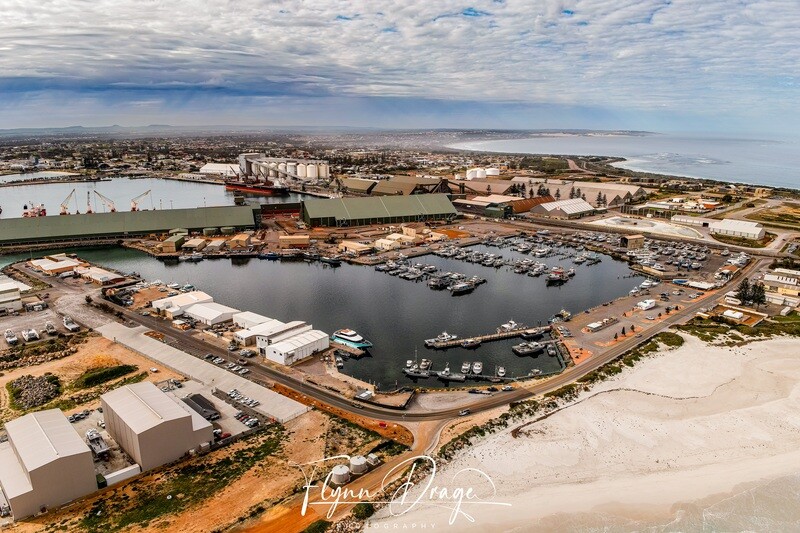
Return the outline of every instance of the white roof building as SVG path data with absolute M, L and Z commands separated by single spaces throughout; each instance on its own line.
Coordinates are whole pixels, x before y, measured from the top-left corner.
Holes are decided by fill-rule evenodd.
M 531 213 L 557 218 L 577 218 L 583 216 L 594 214 L 595 209 L 592 205 L 580 198 L 573 199 L 569 199 L 543 203 L 533 207 Z
M 121 387 L 100 396 L 107 431 L 114 439 L 141 467 L 145 471 L 176 460 L 203 444 L 213 441 L 212 425 L 196 412 L 176 398 L 158 389 L 152 382 L 146 381 Z
M 262 330 L 257 336 L 257 344 L 259 351 L 262 355 L 267 356 L 266 348 L 273 343 L 278 342 L 287 338 L 312 329 L 312 326 L 302 321 L 293 321 L 288 323 L 277 325 L 269 329 Z
M 198 170 L 202 174 L 214 174 L 226 177 L 234 177 L 238 174 L 239 168 L 238 163 L 229 164 L 223 163 L 207 163 Z
M 32 413 L 6 423 L 8 442 L 0 444 L 0 486 L 15 518 L 20 519 L 80 498 L 97 490 L 97 485 L 92 454 L 88 446 L 78 434 L 61 411 L 56 408 Z
M 160 312 L 170 315 L 172 317 L 178 316 L 184 312 L 187 308 L 199 303 L 213 302 L 213 298 L 207 294 L 201 291 L 192 291 L 185 293 L 153 301 L 151 305 L 155 309 Z
M 266 358 L 274 362 L 285 365 L 291 365 L 314 354 L 327 349 L 330 345 L 330 340 L 327 334 L 318 330 L 309 330 L 289 337 L 274 343 L 266 347 Z
M 765 231 L 763 225 L 758 223 L 749 221 L 732 219 L 725 219 L 712 222 L 709 227 L 711 233 L 739 237 L 754 240 L 761 240 L 765 235 Z
M 189 307 L 184 310 L 184 314 L 206 325 L 213 325 L 232 320 L 233 316 L 241 311 L 225 305 L 213 302 L 197 303 Z
M 233 315 L 233 323 L 244 329 L 250 328 L 269 321 L 273 319 L 248 311 L 244 311 Z
M 19 287 L 14 283 L 10 281 L 4 281 L 0 280 L 0 309 L 8 311 L 19 311 L 22 307 L 21 296 Z
M 46 274 L 50 275 L 72 270 L 81 265 L 80 262 L 70 258 L 55 256 L 52 258 L 48 258 L 36 259 L 29 262 L 32 266 Z
M 285 326 L 285 323 L 275 319 L 268 319 L 267 321 L 235 332 L 234 335 L 234 340 L 243 345 L 252 345 L 256 343 L 257 336 L 261 334 L 271 334 L 278 328 Z

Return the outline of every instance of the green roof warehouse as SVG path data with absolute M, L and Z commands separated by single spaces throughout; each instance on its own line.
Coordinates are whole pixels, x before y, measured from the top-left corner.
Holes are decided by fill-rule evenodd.
M 445 220 L 453 220 L 458 214 L 446 194 L 427 194 L 425 195 L 393 196 L 308 200 L 303 202 L 301 214 L 304 221 L 311 226 L 324 226 L 335 227 L 390 223 L 419 222 Z

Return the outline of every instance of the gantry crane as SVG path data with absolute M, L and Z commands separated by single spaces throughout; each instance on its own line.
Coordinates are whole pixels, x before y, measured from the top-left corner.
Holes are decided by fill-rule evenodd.
M 115 203 L 110 199 L 103 195 L 95 189 L 95 194 L 99 197 L 106 207 L 108 208 L 109 212 L 116 212 L 116 210 Z
M 69 214 L 68 210 L 70 201 L 72 200 L 75 195 L 76 190 L 77 189 L 73 188 L 69 195 L 65 199 L 60 205 L 60 215 L 67 215 Z
M 138 205 L 141 200 L 148 195 L 150 195 L 151 191 L 152 190 L 147 190 L 147 191 L 137 196 L 131 200 L 131 211 L 138 211 Z M 151 197 L 151 204 L 152 202 L 152 195 Z

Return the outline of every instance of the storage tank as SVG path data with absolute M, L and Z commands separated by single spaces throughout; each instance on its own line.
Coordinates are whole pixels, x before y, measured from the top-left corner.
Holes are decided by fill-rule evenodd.
M 318 165 L 318 174 L 320 178 L 329 178 L 330 174 L 330 169 L 328 164 L 324 163 Z
M 273 162 L 269 164 L 270 171 L 269 169 L 269 176 L 275 178 L 273 177 L 277 177 L 277 171 L 278 167 L 277 163 Z
M 350 471 L 355 475 L 359 475 L 367 472 L 368 468 L 367 462 L 364 456 L 353 456 L 350 461 Z
M 500 172 L 499 168 L 487 168 L 486 171 L 486 176 L 499 176 Z
M 292 175 L 296 175 L 297 173 L 297 163 L 293 162 L 289 162 L 291 163 L 287 163 L 287 173 L 288 173 Z
M 302 163 L 301 163 L 297 165 L 297 176 L 300 178 L 305 178 L 306 176 L 306 164 Z
M 331 474 L 331 478 L 332 482 L 337 484 L 342 485 L 350 481 L 350 468 L 346 465 L 337 465 L 332 469 Z
M 484 179 L 487 177 L 487 173 L 485 169 L 479 168 L 481 169 L 476 169 L 476 178 L 479 179 Z
M 318 178 L 318 170 L 317 165 L 313 164 L 308 164 L 306 170 L 306 177 L 310 179 L 314 179 Z

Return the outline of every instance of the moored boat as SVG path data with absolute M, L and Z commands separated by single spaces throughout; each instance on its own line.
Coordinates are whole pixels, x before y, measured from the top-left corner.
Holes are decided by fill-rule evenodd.
M 342 329 L 336 331 L 331 337 L 332 341 L 354 348 L 365 350 L 372 347 L 374 345 L 352 329 Z
M 446 342 L 457 339 L 457 335 L 446 333 L 448 332 L 444 331 L 436 337 L 434 338 L 424 340 L 425 347 L 431 347 L 440 342 Z

